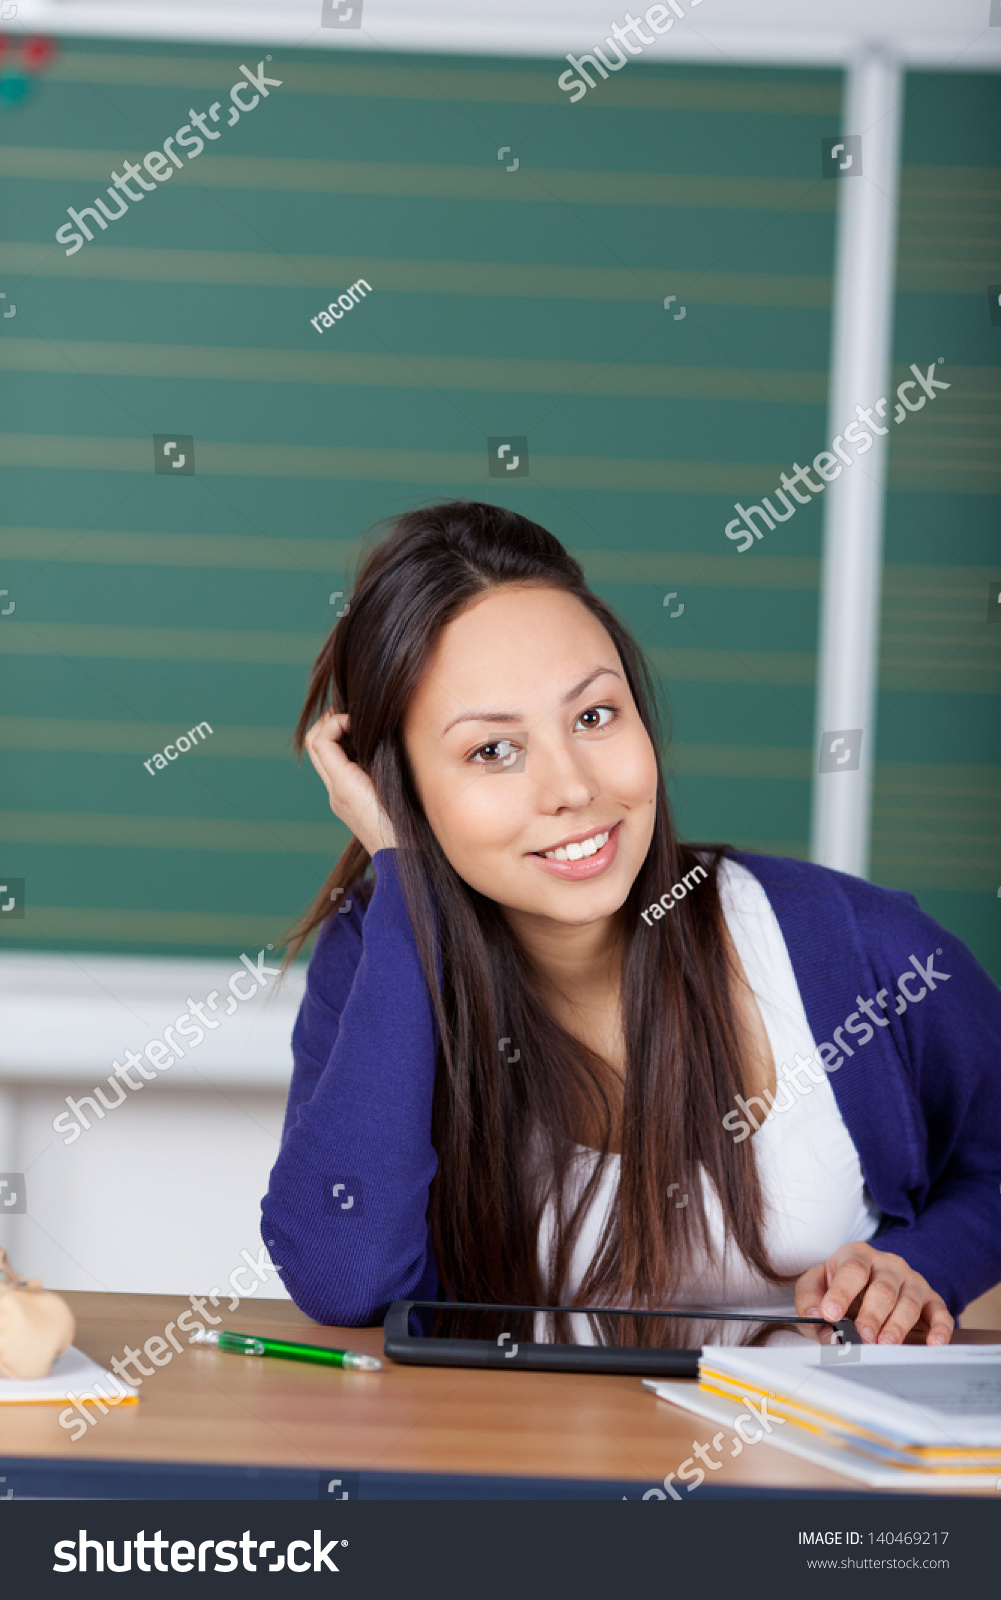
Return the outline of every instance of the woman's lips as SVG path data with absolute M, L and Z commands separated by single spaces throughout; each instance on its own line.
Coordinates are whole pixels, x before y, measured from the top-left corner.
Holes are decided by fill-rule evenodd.
M 529 859 L 535 860 L 540 867 L 558 878 L 573 881 L 585 880 L 601 874 L 609 868 L 616 858 L 619 832 L 621 825 L 621 821 L 613 826 L 606 844 L 593 855 L 579 860 L 562 862 L 548 859 L 543 855 L 530 854 Z

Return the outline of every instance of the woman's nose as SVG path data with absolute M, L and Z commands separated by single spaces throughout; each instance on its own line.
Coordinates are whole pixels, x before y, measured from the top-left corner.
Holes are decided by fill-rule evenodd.
M 547 810 L 557 807 L 575 809 L 584 808 L 594 797 L 598 789 L 583 753 L 563 740 L 541 737 L 529 743 L 525 770 L 538 786 L 540 806 Z

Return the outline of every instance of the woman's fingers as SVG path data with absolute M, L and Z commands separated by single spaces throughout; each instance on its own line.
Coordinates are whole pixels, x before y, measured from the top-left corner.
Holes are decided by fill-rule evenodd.
M 923 1298 L 916 1290 L 917 1279 L 902 1271 L 889 1267 L 879 1267 L 854 1319 L 857 1330 L 864 1343 L 898 1343 L 920 1318 Z
M 820 1307 L 827 1285 L 826 1265 L 822 1263 L 803 1272 L 797 1280 L 795 1292 L 795 1306 L 798 1317 L 817 1317 L 821 1315 Z
M 950 1342 L 955 1325 L 955 1321 L 942 1298 L 933 1292 L 930 1292 L 922 1310 L 922 1315 L 929 1329 L 925 1343 L 932 1345 L 943 1345 Z
M 339 740 L 349 721 L 348 714 L 328 710 L 314 723 L 305 736 L 305 743 L 307 748 L 318 753 L 332 746 L 336 748 Z
M 857 1241 L 839 1248 L 826 1262 L 803 1273 L 796 1283 L 796 1309 L 800 1316 L 820 1315 L 832 1323 L 844 1317 L 854 1302 L 859 1301 L 854 1321 L 861 1338 L 866 1343 L 897 1344 L 916 1328 L 927 1329 L 927 1343 L 938 1345 L 949 1343 L 955 1323 L 942 1298 L 932 1290 L 928 1282 L 901 1257 Z
M 870 1281 L 873 1253 L 870 1247 L 862 1244 L 850 1244 L 833 1253 L 826 1265 L 829 1286 L 822 1302 L 821 1313 L 828 1321 L 836 1322 L 846 1315 L 848 1308 Z
M 855 1326 L 867 1344 L 901 1344 L 913 1328 L 920 1326 L 927 1329 L 926 1344 L 949 1344 L 955 1323 L 941 1295 L 935 1293 L 917 1271 L 912 1273 L 906 1262 L 900 1262 L 901 1270 L 887 1270 L 885 1277 L 881 1274 L 863 1300 L 861 1309 L 855 1320 Z M 888 1312 L 884 1312 L 884 1296 L 875 1292 L 884 1287 L 893 1303 Z
M 304 743 L 312 764 L 326 787 L 332 811 L 352 831 L 371 857 L 378 849 L 395 846 L 395 838 L 390 821 L 379 801 L 371 780 L 361 767 L 347 756 L 340 741 L 349 724 L 349 713 L 326 711 L 307 733 Z
M 356 763 L 352 762 L 341 747 L 340 740 L 348 721 L 347 713 L 327 712 L 308 732 L 305 743 L 313 765 L 327 789 L 332 809 L 339 818 L 351 826 L 351 820 L 348 814 L 352 809 L 352 802 L 357 800 L 359 790 L 369 784 L 369 780 Z
M 327 711 L 313 726 L 306 735 L 304 743 L 313 766 L 327 787 L 332 799 L 331 783 L 343 776 L 347 768 L 352 765 L 339 744 L 339 740 L 348 723 L 348 714 Z

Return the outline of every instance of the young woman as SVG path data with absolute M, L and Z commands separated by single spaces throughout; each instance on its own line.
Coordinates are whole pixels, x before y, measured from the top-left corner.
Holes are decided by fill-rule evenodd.
M 295 1303 L 321 1323 L 375 1323 L 395 1297 L 548 1304 L 787 1306 L 835 1320 L 853 1309 L 863 1339 L 892 1344 L 915 1328 L 944 1345 L 961 1308 L 1001 1278 L 1001 994 L 966 948 L 904 894 L 810 864 L 678 841 L 659 765 L 652 685 L 637 646 L 554 536 L 517 514 L 489 505 L 457 502 L 406 514 L 363 561 L 348 610 L 319 653 L 297 733 L 353 839 L 291 941 L 289 959 L 319 927 L 293 1041 L 295 1061 L 282 1144 L 263 1206 L 263 1236 Z

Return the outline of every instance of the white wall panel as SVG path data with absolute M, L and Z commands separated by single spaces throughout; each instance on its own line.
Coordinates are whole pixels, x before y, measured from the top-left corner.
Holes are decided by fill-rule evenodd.
M 8 1170 L 24 1173 L 26 1215 L 0 1217 L 0 1238 L 20 1271 L 54 1288 L 186 1294 L 224 1286 L 245 1248 L 256 1261 L 260 1247 L 260 1203 L 278 1147 L 285 1102 L 283 1092 L 231 1088 L 224 1093 L 180 1090 L 153 1083 L 67 1147 L 51 1128 L 52 1119 L 63 1106 L 62 1093 L 79 1085 L 9 1086 L 1 1093 L 13 1135 L 5 1141 Z M 274 1275 L 263 1292 L 274 1298 L 285 1294 Z
M 224 1285 L 247 1248 L 256 1259 L 260 1245 L 259 1205 L 278 1146 L 291 1067 L 290 1036 L 304 981 L 304 969 L 293 970 L 278 994 L 255 995 L 226 1018 L 222 998 L 237 962 L 131 959 L 83 954 L 62 955 L 4 952 L 0 959 L 0 1171 L 24 1174 L 27 1213 L 4 1215 L 0 1190 L 0 1239 L 21 1271 L 57 1288 L 183 1293 Z M 187 997 L 202 999 L 218 989 L 219 1026 L 200 1046 L 97 1121 L 70 1144 L 51 1126 L 69 1097 L 78 1098 L 106 1078 L 127 1047 L 139 1052 L 185 1009 Z M 284 1294 L 275 1278 L 267 1293 Z

